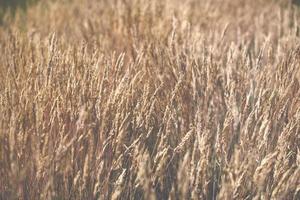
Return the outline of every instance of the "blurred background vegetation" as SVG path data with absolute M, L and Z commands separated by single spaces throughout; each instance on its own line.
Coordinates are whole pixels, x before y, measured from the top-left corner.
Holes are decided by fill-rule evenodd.
M 20 8 L 22 10 L 26 10 L 27 6 L 32 3 L 38 1 L 36 0 L 0 0 L 0 24 L 5 12 L 8 11 L 9 11 L 13 14 L 15 13 L 16 9 Z
M 26 10 L 27 6 L 34 2 L 36 2 L 39 0 L 0 0 L 0 23 L 4 14 L 7 10 L 11 11 L 12 14 L 14 14 L 17 8 L 21 8 L 21 10 Z M 293 4 L 300 5 L 300 0 L 290 0 Z
M 300 5 L 300 0 L 292 0 L 292 4 L 293 3 L 297 5 Z

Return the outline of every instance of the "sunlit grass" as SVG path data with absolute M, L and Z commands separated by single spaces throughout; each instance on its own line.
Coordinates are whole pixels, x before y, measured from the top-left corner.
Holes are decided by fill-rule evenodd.
M 0 30 L 0 199 L 175 199 L 225 200 L 256 199 L 281 199 L 300 200 L 300 156 L 299 152 L 300 108 L 300 49 L 299 27 L 300 15 L 299 9 L 286 0 L 212 0 L 121 0 L 55 0 L 40 2 L 5 18 Z

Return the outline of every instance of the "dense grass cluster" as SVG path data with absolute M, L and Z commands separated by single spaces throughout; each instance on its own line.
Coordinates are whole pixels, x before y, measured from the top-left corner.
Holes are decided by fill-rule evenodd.
M 26 15 L 6 16 L 0 29 L 0 199 L 229 199 L 295 199 L 300 199 L 300 37 L 300 10 L 289 1 L 261 0 L 102 0 L 61 0 L 57 1 L 42 1 L 28 9 Z

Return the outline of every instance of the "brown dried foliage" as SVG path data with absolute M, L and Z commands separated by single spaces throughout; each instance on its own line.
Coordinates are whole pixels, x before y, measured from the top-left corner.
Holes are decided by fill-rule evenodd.
M 300 137 L 300 85 L 299 9 L 289 1 L 257 0 L 231 0 L 225 1 L 189 0 L 185 1 L 175 0 L 98 0 L 42 1 L 28 9 L 27 14 L 20 14 L 12 18 L 6 15 L 0 30 L 0 199 L 251 199 L 300 199 Z

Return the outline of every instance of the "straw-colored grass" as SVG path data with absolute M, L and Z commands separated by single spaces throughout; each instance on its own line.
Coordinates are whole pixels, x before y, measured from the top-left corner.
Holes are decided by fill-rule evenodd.
M 42 1 L 28 8 L 26 14 L 17 12 L 14 18 L 6 15 L 0 28 L 0 199 L 209 199 L 277 199 L 300 199 L 300 37 L 300 9 L 288 1 L 282 0 L 117 0 L 56 0 Z

